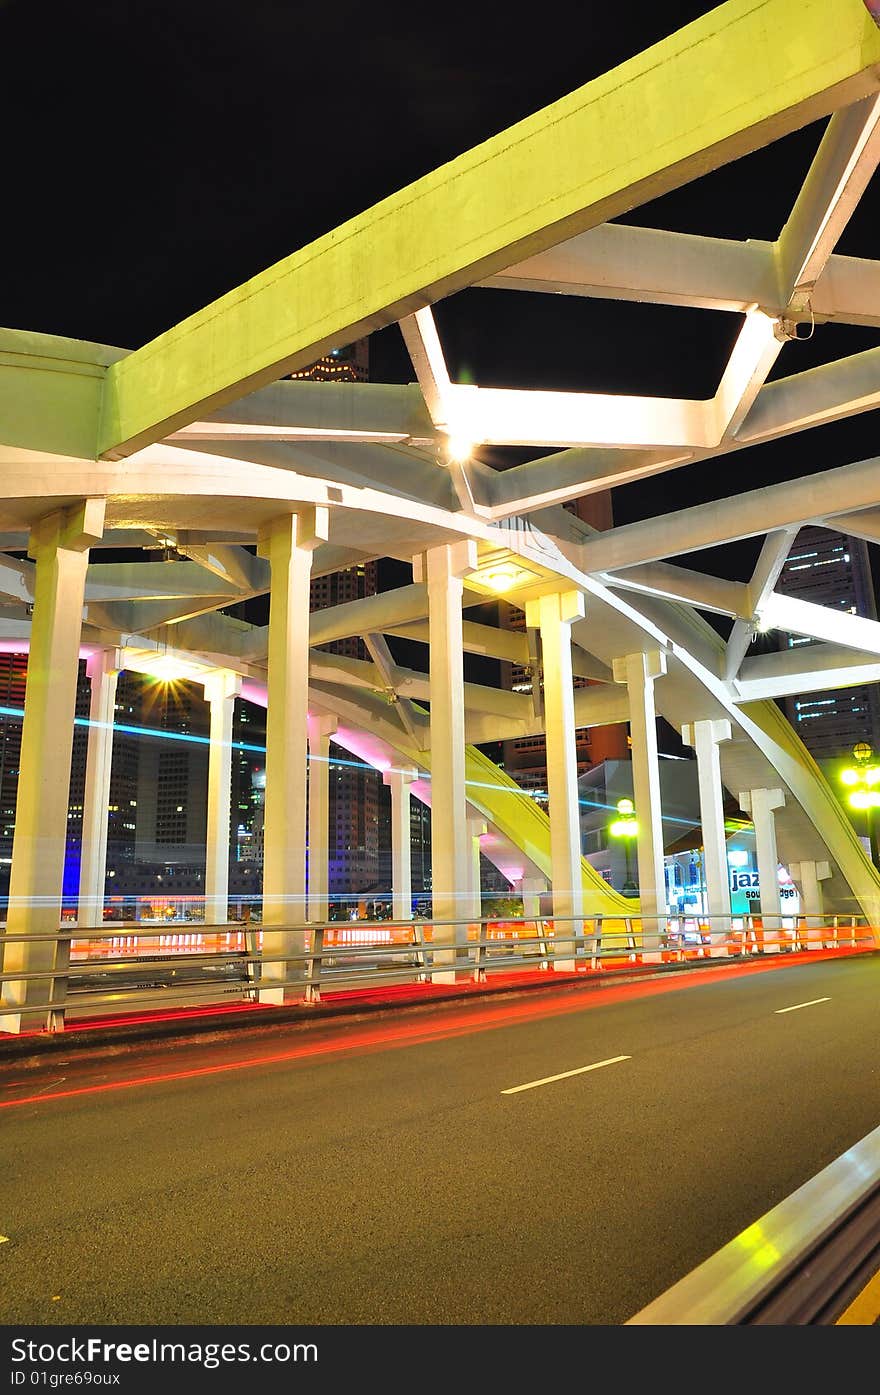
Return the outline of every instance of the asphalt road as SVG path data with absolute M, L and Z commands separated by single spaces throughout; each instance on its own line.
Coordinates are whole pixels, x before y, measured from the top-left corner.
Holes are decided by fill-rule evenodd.
M 804 965 L 722 970 L 600 991 L 578 987 L 180 1042 L 1 1066 L 0 1135 L 0 1311 L 4 1324 L 138 1323 L 620 1324 L 880 1123 L 880 955 Z

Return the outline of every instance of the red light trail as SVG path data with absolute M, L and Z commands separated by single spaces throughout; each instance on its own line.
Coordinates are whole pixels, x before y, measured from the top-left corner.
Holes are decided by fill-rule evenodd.
M 486 1006 L 472 1002 L 460 1008 L 447 1010 L 438 1023 L 411 1022 L 369 1030 L 348 1028 L 333 1040 L 207 1066 L 157 1073 L 0 1101 L 0 1109 L 18 1108 L 23 1106 L 191 1080 L 273 1065 L 417 1045 L 509 1026 L 546 1017 L 565 1015 L 601 1006 L 692 988 L 707 980 L 679 977 L 674 979 L 614 985 L 596 985 L 595 991 L 536 997 L 503 1006 Z M 786 956 L 766 962 L 726 966 L 716 971 L 726 979 L 789 967 Z

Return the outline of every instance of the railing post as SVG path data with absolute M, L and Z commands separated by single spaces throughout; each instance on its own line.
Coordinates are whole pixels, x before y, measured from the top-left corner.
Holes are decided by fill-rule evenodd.
M 549 942 L 546 932 L 546 921 L 544 917 L 538 917 L 535 922 L 536 926 L 536 937 L 542 955 L 539 967 L 541 971 L 549 970 L 550 961 Z M 555 937 L 556 918 L 554 916 L 554 939 Z
M 435 976 L 432 971 L 433 969 L 435 956 L 433 934 L 434 936 L 434 928 L 432 923 L 431 928 L 431 939 L 430 944 L 424 937 L 424 929 L 422 932 L 422 937 L 424 948 L 422 957 L 423 971 L 420 980 L 433 986 L 435 982 Z
M 486 944 L 488 923 L 481 918 L 478 924 L 478 938 L 475 948 L 475 962 L 473 974 L 473 981 L 477 983 L 486 983 Z
M 414 957 L 415 966 L 419 969 L 424 970 L 426 963 L 426 957 L 424 947 L 424 936 L 422 922 L 414 920 L 411 927 L 412 941 L 414 948 Z M 421 971 L 417 976 L 417 982 L 428 982 L 431 978 Z
M 582 920 L 577 928 L 573 943 L 574 961 L 576 971 L 579 964 L 585 958 L 586 948 L 586 924 Z
M 321 974 L 322 968 L 325 928 L 323 924 L 312 928 L 310 956 L 307 964 L 305 994 L 305 1002 L 311 1004 L 319 1004 L 321 1000 Z
M 259 1001 L 259 984 L 261 976 L 261 966 L 259 961 L 260 951 L 258 941 L 258 931 L 249 918 L 245 924 L 243 935 L 245 948 L 246 962 L 246 977 L 248 985 L 245 996 L 252 1001 Z
M 65 972 L 69 964 L 71 940 L 61 940 L 60 937 L 64 932 L 62 924 L 53 948 L 53 969 L 58 970 L 61 976 L 50 979 L 50 1001 L 54 1001 L 57 997 L 61 997 L 61 1005 L 48 1008 L 46 1019 L 46 1032 L 51 1033 L 63 1032 L 65 1028 L 65 1007 L 68 994 L 68 979 Z
M 591 958 L 591 968 L 594 972 L 601 968 L 602 917 L 598 916 L 594 922 L 593 948 Z

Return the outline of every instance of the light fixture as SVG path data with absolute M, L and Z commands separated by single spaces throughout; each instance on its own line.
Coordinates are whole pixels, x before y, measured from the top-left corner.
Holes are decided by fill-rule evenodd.
M 204 674 L 210 670 L 204 665 L 200 665 L 172 654 L 155 650 L 145 650 L 125 649 L 125 667 L 130 670 L 139 672 L 163 682 L 170 683 L 186 679 L 195 681 L 204 680 Z
M 156 534 L 157 542 L 152 545 L 145 545 L 143 549 L 146 552 L 160 552 L 162 561 L 167 562 L 188 560 L 185 554 L 179 551 L 176 538 L 169 535 Z
M 534 585 L 542 579 L 540 574 L 530 566 L 523 563 L 517 554 L 512 553 L 508 548 L 502 548 L 480 558 L 478 567 L 467 575 L 466 584 L 475 589 L 483 589 L 487 592 L 497 595 L 505 594 L 517 588 Z
M 615 837 L 628 838 L 636 836 L 639 830 L 638 822 L 634 816 L 634 802 L 628 798 L 623 798 L 618 801 L 616 806 L 619 817 L 610 824 L 608 832 Z
M 860 789 L 855 789 L 848 795 L 848 802 L 852 808 L 863 810 L 880 807 L 880 793 L 874 790 Z
M 512 589 L 525 574 L 511 563 L 504 563 L 482 573 L 480 579 L 493 590 L 499 593 L 503 593 Z
M 453 434 L 447 437 L 446 449 L 449 459 L 457 463 L 464 463 L 470 459 L 474 450 L 474 442 L 462 435 Z
M 880 766 L 867 764 L 873 755 L 872 747 L 866 742 L 858 742 L 853 748 L 853 755 L 858 764 L 854 767 L 847 767 L 840 772 L 839 777 L 842 784 L 848 788 L 847 802 L 852 809 L 861 810 L 870 810 L 880 806 L 880 792 L 875 788 L 880 782 Z

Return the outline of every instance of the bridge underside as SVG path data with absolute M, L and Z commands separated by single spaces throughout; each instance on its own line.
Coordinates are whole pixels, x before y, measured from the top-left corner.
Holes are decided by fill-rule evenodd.
M 729 0 L 680 32 L 403 190 L 134 351 L 9 329 L 0 333 L 0 641 L 31 650 L 13 873 L 9 924 L 37 931 L 60 906 L 60 861 L 42 854 L 64 837 L 63 813 L 41 771 L 69 758 L 78 650 L 113 656 L 111 667 L 178 672 L 227 697 L 240 690 L 268 703 L 265 923 L 288 950 L 306 913 L 305 745 L 316 723 L 383 771 L 408 771 L 408 786 L 433 804 L 434 915 L 459 917 L 468 816 L 486 821 L 483 849 L 503 869 L 550 880 L 559 917 L 619 912 L 627 905 L 580 857 L 574 729 L 629 720 L 640 816 L 639 859 L 643 915 L 664 912 L 654 711 L 696 746 L 708 792 L 713 758 L 726 791 L 749 806 L 785 861 L 815 868 L 829 906 L 880 919 L 880 879 L 833 793 L 773 699 L 879 680 L 880 624 L 787 597 L 775 588 L 794 536 L 803 524 L 824 524 L 874 544 L 880 540 L 880 472 L 873 457 L 597 533 L 562 506 L 574 499 L 750 449 L 872 410 L 880 403 L 880 347 L 797 372 L 797 341 L 819 323 L 880 327 L 880 263 L 836 251 L 880 158 L 880 32 L 862 0 Z M 468 288 L 512 295 L 592 297 L 719 311 L 732 316 L 733 350 L 709 399 L 489 387 L 452 381 L 432 306 Z M 616 222 L 632 209 L 819 120 L 824 123 L 810 168 L 775 242 L 727 240 Z M 335 347 L 396 322 L 412 361 L 413 383 L 322 383 L 286 377 Z M 413 565 L 413 584 L 308 616 L 309 580 L 383 556 Z M 550 820 L 502 776 L 486 780 L 477 745 L 540 734 L 547 735 Z M 683 565 L 686 555 L 751 537 L 764 540 L 753 574 L 731 581 Z M 462 652 L 481 653 L 531 670 L 532 693 L 463 682 Z M 468 610 L 499 594 L 526 614 L 521 633 L 469 620 Z M 750 659 L 750 638 L 765 628 L 815 642 Z M 250 626 L 226 612 L 262 594 L 270 597 L 269 625 Z M 424 644 L 425 667 L 407 670 L 391 657 L 395 636 Z M 533 457 L 504 470 L 479 460 L 486 447 L 516 447 Z M 366 639 L 369 661 L 344 658 L 321 647 L 352 635 Z M 139 562 L 102 561 L 102 549 L 141 549 Z M 4 986 L 12 1009 L 29 997 L 25 980 Z M 726 641 L 705 615 L 728 617 Z

